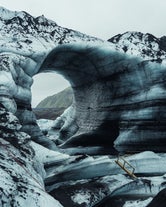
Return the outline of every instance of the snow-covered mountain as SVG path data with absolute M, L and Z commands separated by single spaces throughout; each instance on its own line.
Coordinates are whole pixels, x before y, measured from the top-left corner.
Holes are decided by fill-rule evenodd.
M 165 59 L 166 57 L 166 36 L 159 38 L 156 37 L 151 34 L 148 33 L 144 34 L 140 32 L 125 32 L 127 33 L 119 34 L 109 39 L 108 41 L 114 44 L 116 49 L 122 52 L 124 52 L 128 54 L 142 57 L 145 59 Z
M 49 49 L 53 48 L 57 44 L 85 41 L 85 42 L 94 41 L 102 41 L 97 38 L 86 35 L 71 29 L 61 27 L 57 25 L 57 23 L 44 17 L 44 15 L 38 17 L 34 17 L 24 11 L 20 12 L 12 11 L 6 9 L 0 6 L 0 28 L 1 30 L 0 35 L 0 39 L 1 51 L 10 50 L 15 50 L 19 53 L 20 50 L 25 52 L 25 55 L 29 53 L 43 51 L 44 49 L 48 51 Z M 166 57 L 166 46 L 165 41 L 166 37 L 157 38 L 151 34 L 144 34 L 140 32 L 125 32 L 127 33 L 117 35 L 109 39 L 108 41 L 114 44 L 110 44 L 110 47 L 114 48 L 123 52 L 133 55 L 140 56 L 146 59 L 162 59 Z
M 31 54 L 33 52 L 39 52 L 45 50 L 47 51 L 52 48 L 57 44 L 61 44 L 66 43 L 78 41 L 91 41 L 97 39 L 87 35 L 65 28 L 58 26 L 55 22 L 44 17 L 44 15 L 38 17 L 34 17 L 29 14 L 25 12 L 17 12 L 8 10 L 0 6 L 0 39 L 1 51 L 5 50 L 19 52 L 20 51 L 25 53 L 25 55 Z

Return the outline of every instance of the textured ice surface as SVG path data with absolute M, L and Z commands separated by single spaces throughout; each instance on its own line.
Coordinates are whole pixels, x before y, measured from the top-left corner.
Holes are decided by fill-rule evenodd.
M 148 204 L 149 204 L 152 199 L 153 198 L 148 198 L 148 199 L 141 201 L 143 200 L 130 201 L 126 201 L 126 203 L 122 206 L 125 207 L 146 207 L 147 205 Z
M 0 206 L 5 207 L 10 207 L 14 206 L 21 207 L 27 206 L 32 207 L 45 207 L 49 204 L 50 207 L 61 207 L 60 203 L 53 198 L 45 191 L 45 187 L 43 181 L 45 174 L 42 161 L 43 160 L 38 158 L 40 157 L 34 156 L 34 152 L 29 144 L 30 142 L 30 136 L 20 131 L 21 126 L 17 118 L 12 114 L 8 112 L 0 105 L 0 176 L 0 191 L 1 195 L 0 202 Z
M 107 156 L 89 156 L 87 151 L 94 150 L 97 155 L 102 147 L 111 155 L 114 144 L 120 152 L 133 152 L 149 150 L 160 152 L 165 151 L 165 122 L 165 75 L 166 67 L 164 46 L 160 44 L 161 39 L 157 39 L 148 34 L 134 33 L 130 32 L 113 38 L 111 43 L 68 29 L 60 27 L 54 22 L 47 19 L 43 16 L 33 17 L 25 12 L 12 12 L 1 7 L 0 12 L 0 101 L 0 143 L 1 176 L 0 181 L 2 197 L 1 202 L 2 207 L 18 206 L 49 207 L 61 206 L 55 199 L 65 203 L 71 202 L 82 205 L 83 200 L 89 205 L 99 201 L 113 193 L 120 196 L 129 195 L 135 195 L 151 197 L 165 187 L 165 177 L 161 177 L 166 173 L 165 167 L 166 163 L 165 156 L 151 152 L 146 152 L 125 158 L 136 168 L 135 172 L 143 176 L 162 176 L 158 178 L 147 178 L 146 182 L 142 179 L 137 182 L 119 174 L 124 174 L 124 171 L 115 164 L 115 157 Z M 31 86 L 33 82 L 33 76 L 38 73 L 47 71 L 58 72 L 71 82 L 74 93 L 74 103 L 63 115 L 54 122 L 54 129 L 59 129 L 59 141 L 62 141 L 63 152 L 55 152 L 57 148 L 54 142 L 44 136 L 38 126 L 31 108 Z M 75 156 L 70 156 L 66 154 L 68 148 L 80 154 L 78 149 L 84 149 L 83 155 Z M 46 192 L 43 180 L 47 189 L 53 197 Z M 108 175 L 113 176 L 108 182 Z M 128 200 L 125 205 L 131 205 Z M 132 201 L 134 206 L 138 203 Z M 49 123 L 46 128 L 51 128 Z M 102 191 L 97 191 L 98 187 Z M 63 189 L 68 189 L 67 193 Z
M 108 42 L 65 28 L 60 27 L 56 23 L 41 16 L 35 18 L 25 12 L 10 12 L 1 7 L 2 16 L 0 20 L 1 24 L 0 39 L 1 50 L 0 57 L 1 74 L 2 79 L 0 87 L 0 102 L 9 110 L 16 113 L 19 118 L 22 125 L 22 130 L 30 134 L 36 142 L 55 150 L 56 146 L 51 140 L 47 140 L 41 133 L 31 110 L 31 86 L 33 82 L 32 76 L 38 73 L 50 71 L 62 74 L 72 84 L 74 95 L 74 103 L 64 114 L 55 121 L 54 127 L 59 129 L 58 139 L 57 143 L 62 144 L 61 147 L 65 148 L 82 147 L 100 147 L 113 149 L 114 145 L 118 151 L 141 151 L 145 150 L 162 151 L 166 150 L 160 143 L 165 143 L 165 130 L 163 130 L 165 125 L 165 81 L 164 81 L 166 66 L 163 60 L 166 53 L 160 39 L 158 39 L 151 35 L 134 32 L 130 32 L 114 37 Z M 146 142 L 152 143 L 148 147 Z M 159 138 L 160 142 L 156 142 Z

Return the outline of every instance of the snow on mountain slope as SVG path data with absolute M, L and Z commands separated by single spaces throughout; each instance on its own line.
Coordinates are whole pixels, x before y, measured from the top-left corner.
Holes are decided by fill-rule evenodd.
M 52 48 L 57 44 L 59 44 L 77 41 L 92 41 L 96 39 L 87 35 L 65 28 L 58 26 L 55 22 L 44 17 L 43 15 L 36 18 L 23 11 L 24 12 L 20 12 L 10 11 L 2 7 L 0 9 L 0 38 L 1 52 L 4 51 L 16 52 L 19 53 L 19 51 L 23 53 L 24 51 L 24 55 L 28 55 L 37 52 L 44 51 L 48 51 Z
M 127 33 L 119 34 L 109 39 L 108 41 L 114 44 L 116 49 L 122 52 L 133 55 L 142 57 L 145 59 L 162 59 L 166 58 L 166 49 L 164 46 L 164 40 L 163 42 L 164 37 L 160 38 L 157 38 L 151 34 L 148 33 L 144 34 L 140 32 L 125 32 Z

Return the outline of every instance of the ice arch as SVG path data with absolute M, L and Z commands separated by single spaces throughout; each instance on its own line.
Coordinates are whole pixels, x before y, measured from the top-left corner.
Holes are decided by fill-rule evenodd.
M 45 71 L 56 71 L 64 76 L 70 82 L 74 92 L 75 98 L 73 105 L 74 115 L 72 113 L 72 121 L 65 125 L 65 131 L 69 138 L 63 145 L 63 147 L 84 146 L 102 146 L 106 148 L 110 148 L 115 144 L 116 148 L 121 151 L 140 151 L 145 150 L 166 151 L 162 144 L 166 142 L 165 137 L 166 133 L 165 128 L 166 118 L 164 114 L 165 108 L 165 85 L 164 81 L 166 66 L 153 61 L 144 61 L 141 59 L 128 56 L 111 49 L 110 47 L 104 44 L 97 45 L 84 43 L 80 44 L 75 43 L 58 46 L 49 53 L 38 72 Z M 71 128 L 76 130 L 70 130 Z
M 99 39 L 65 28 L 60 27 L 54 22 L 47 19 L 43 16 L 37 17 L 33 17 L 25 12 L 13 12 L 1 8 L 1 14 L 0 23 L 1 27 L 0 34 L 1 35 L 0 42 L 1 47 L 0 54 L 0 103 L 17 116 L 22 124 L 22 130 L 29 133 L 32 139 L 41 144 L 51 148 L 57 148 L 54 144 L 43 136 L 39 128 L 36 123 L 36 120 L 31 108 L 31 87 L 34 75 L 43 71 L 57 72 L 61 74 L 69 80 L 74 91 L 75 99 L 71 108 L 57 120 L 55 127 L 60 127 L 61 137 L 64 140 L 63 147 L 84 146 L 100 146 L 111 148 L 114 144 L 119 151 L 137 151 L 144 150 L 165 151 L 166 135 L 166 120 L 165 105 L 166 101 L 165 88 L 166 67 L 164 61 L 147 61 L 124 54 L 122 49 L 121 52 L 114 51 L 116 47 L 113 43 L 105 42 Z
M 68 140 L 63 145 L 63 147 L 90 146 L 96 146 L 112 148 L 113 142 L 119 134 L 118 117 L 112 119 L 108 112 L 105 111 L 105 107 L 110 104 L 111 96 L 111 89 L 105 82 L 108 77 L 113 71 L 111 72 L 112 63 L 125 58 L 121 54 L 115 51 L 111 51 L 109 46 L 102 44 L 97 45 L 95 44 L 76 43 L 72 44 L 61 45 L 52 50 L 46 58 L 38 72 L 55 71 L 63 75 L 70 83 L 74 92 L 74 101 L 72 106 L 69 110 L 67 115 L 71 118 L 66 117 L 66 123 L 63 123 L 61 130 L 62 139 Z
M 164 63 L 158 63 L 154 61 L 145 61 L 116 51 L 110 47 L 109 43 L 77 42 L 78 43 L 63 44 L 56 46 L 51 50 L 44 53 L 34 53 L 29 56 L 6 52 L 1 54 L 1 74 L 0 101 L 4 106 L 17 115 L 22 125 L 22 130 L 29 133 L 35 141 L 50 148 L 55 149 L 56 147 L 53 143 L 44 137 L 36 123 L 36 120 L 31 109 L 31 93 L 32 77 L 36 74 L 49 71 L 61 74 L 70 82 L 73 89 L 75 98 L 72 107 L 58 120 L 55 127 L 60 126 L 61 138 L 64 140 L 63 147 L 92 146 L 98 146 L 110 149 L 115 145 L 118 150 L 123 151 L 135 151 L 146 150 L 165 151 L 164 143 L 166 142 L 165 135 L 166 135 L 165 126 L 166 121 L 165 112 L 165 86 L 165 72 L 166 68 Z

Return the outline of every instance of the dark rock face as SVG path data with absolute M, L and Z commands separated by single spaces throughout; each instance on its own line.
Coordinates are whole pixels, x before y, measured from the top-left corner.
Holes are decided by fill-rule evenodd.
M 157 194 L 157 195 L 147 207 L 165 207 L 166 205 L 166 189 L 164 189 Z
M 166 36 L 164 36 L 160 38 L 160 40 L 159 44 L 161 49 L 165 51 L 166 51 Z

